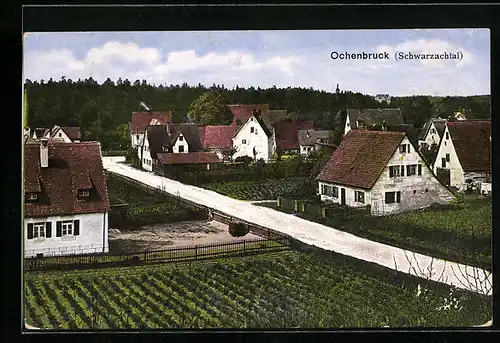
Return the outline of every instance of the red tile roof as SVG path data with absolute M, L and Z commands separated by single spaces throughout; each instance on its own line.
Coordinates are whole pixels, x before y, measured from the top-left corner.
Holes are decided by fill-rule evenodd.
M 132 133 L 141 133 L 145 131 L 147 126 L 149 125 L 152 119 L 158 120 L 159 124 L 166 124 L 171 122 L 172 118 L 172 113 L 169 111 L 161 111 L 163 112 L 155 111 L 146 111 L 144 112 L 133 112 L 132 117 L 131 124 L 130 128 Z
M 199 129 L 201 141 L 204 148 L 213 148 L 218 149 L 233 148 L 232 139 L 240 127 L 241 126 L 234 124 L 229 125 L 218 125 L 214 126 L 210 125 Z
M 210 163 L 217 163 L 222 162 L 217 155 L 217 154 L 209 152 L 193 152 L 189 153 L 161 153 L 157 154 L 159 163 L 162 164 L 187 164 Z
M 314 121 L 283 121 L 274 124 L 276 144 L 277 148 L 282 150 L 286 150 L 299 149 L 300 147 L 298 133 L 299 130 L 314 130 Z
M 405 132 L 389 132 L 356 130 L 351 130 L 345 135 L 340 144 L 317 178 L 318 181 L 322 181 L 367 189 L 371 188 L 377 180 L 406 134 Z
M 269 109 L 269 105 L 265 104 L 234 104 L 232 105 L 228 105 L 229 109 L 230 109 L 234 116 L 233 123 L 235 123 L 239 119 L 242 125 L 247 122 L 249 118 L 253 115 L 253 111 L 259 109 L 263 112 L 267 112 Z
M 28 144 L 24 146 L 24 182 L 25 192 L 41 192 L 37 201 L 24 203 L 24 217 L 40 217 L 60 215 L 70 215 L 88 213 L 103 213 L 109 209 L 107 185 L 102 164 L 101 152 L 99 142 L 89 142 L 71 143 L 48 141 L 49 166 L 41 169 L 40 162 L 40 144 Z M 77 189 L 83 189 L 92 187 L 86 200 L 77 199 Z
M 446 123 L 451 136 L 452 141 L 459 160 L 464 172 L 479 171 L 489 171 L 491 167 L 491 121 L 487 120 L 464 120 L 460 121 L 450 121 Z

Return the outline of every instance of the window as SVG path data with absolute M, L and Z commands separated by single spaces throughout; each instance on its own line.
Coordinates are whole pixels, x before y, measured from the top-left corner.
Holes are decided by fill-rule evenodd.
M 422 174 L 422 165 L 420 164 L 418 164 L 418 176 L 421 176 Z
M 407 176 L 411 176 L 416 175 L 417 167 L 417 165 L 407 165 L 406 167 L 407 171 L 406 169 L 406 174 Z
M 363 126 L 363 121 L 361 119 L 357 119 L 357 123 L 356 121 L 357 125 L 357 128 L 362 128 Z
M 400 166 L 389 166 L 389 175 L 391 178 L 396 177 L 402 176 L 400 174 L 401 169 Z
M 450 154 L 448 153 L 446 153 L 446 162 L 450 162 Z
M 246 144 L 246 140 L 244 138 L 242 141 L 242 144 Z
M 254 133 L 254 127 L 251 127 L 250 129 L 250 133 Z
M 449 134 L 447 131 L 446 133 L 445 136 L 446 134 L 446 139 L 449 139 Z
M 446 168 L 446 158 L 442 158 L 442 168 Z
M 433 134 L 437 133 L 436 132 L 436 131 L 433 127 L 431 130 L 432 135 Z
M 85 197 L 89 196 L 89 190 L 87 189 L 79 189 L 78 192 L 78 196 L 81 197 Z
M 322 188 L 321 193 L 324 195 L 328 196 L 332 196 L 332 187 L 331 187 L 327 185 L 322 185 Z
M 178 137 L 179 141 L 183 141 L 183 136 L 180 136 Z
M 178 147 L 179 149 L 179 153 L 183 153 L 184 151 L 184 146 L 182 145 Z
M 26 200 L 29 201 L 33 201 L 38 199 L 38 195 L 37 193 L 29 192 L 30 193 L 26 193 Z
M 257 134 L 257 130 L 255 128 L 254 133 Z
M 406 144 L 403 144 L 399 146 L 399 152 L 402 153 L 406 153 Z
M 38 222 L 36 223 L 28 223 L 27 226 L 27 237 L 28 239 L 41 238 L 50 238 L 51 236 L 51 222 Z
M 385 195 L 385 203 L 388 204 L 396 203 L 400 203 L 401 197 L 401 192 L 399 191 L 395 192 L 386 192 Z
M 62 137 L 62 133 L 59 133 L 58 136 L 61 137 Z
M 331 187 L 332 193 L 331 191 L 332 195 L 331 196 L 335 198 L 338 198 L 338 187 L 334 186 Z
M 364 203 L 364 192 L 362 191 L 355 191 L 354 193 L 355 197 L 355 201 L 360 203 Z
M 75 236 L 79 235 L 79 220 L 70 220 L 68 221 L 58 221 L 56 224 L 56 236 L 59 237 L 71 236 Z
M 145 164 L 147 164 L 146 159 L 144 157 L 143 162 Z
M 136 140 L 139 141 L 139 135 L 137 133 L 136 138 Z

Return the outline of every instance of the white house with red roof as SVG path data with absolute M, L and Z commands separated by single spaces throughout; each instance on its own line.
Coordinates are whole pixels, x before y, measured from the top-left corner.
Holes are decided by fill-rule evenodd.
M 267 162 L 273 156 L 273 132 L 268 127 L 259 113 L 255 112 L 239 129 L 232 140 L 233 146 L 236 150 L 236 151 L 232 158 L 236 158 L 240 156 L 249 156 L 257 160 L 262 159 Z
M 108 219 L 109 203 L 106 179 L 102 163 L 101 151 L 99 142 L 64 143 L 46 139 L 39 141 L 27 141 L 24 147 L 24 225 L 23 240 L 25 257 L 108 252 Z
M 491 145 L 491 120 L 460 120 L 458 121 L 449 121 L 445 123 L 444 131 L 439 142 L 437 155 L 434 164 L 434 172 L 444 183 L 460 190 L 464 190 L 470 187 L 476 187 L 480 188 L 483 183 L 486 188 L 491 192 L 491 162 L 492 158 Z
M 370 206 L 372 215 L 384 215 L 413 210 L 426 207 L 434 203 L 448 203 L 453 197 L 453 193 L 436 178 L 406 134 L 401 132 L 368 131 L 362 130 L 351 130 L 345 135 L 340 144 L 317 178 L 320 196 L 323 201 L 328 201 L 351 207 L 359 207 Z

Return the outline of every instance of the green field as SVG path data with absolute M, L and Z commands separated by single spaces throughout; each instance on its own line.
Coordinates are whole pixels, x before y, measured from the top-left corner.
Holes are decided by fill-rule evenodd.
M 432 207 L 427 209 L 381 217 L 375 217 L 365 213 L 346 210 L 346 211 L 339 210 L 331 214 L 326 218 L 306 212 L 298 214 L 303 218 L 325 224 L 334 228 L 352 233 L 361 237 L 445 259 L 476 266 L 490 270 L 492 258 L 491 246 L 492 228 L 492 209 L 491 200 L 469 197 L 465 202 L 447 206 Z M 275 203 L 264 203 L 259 205 L 290 213 L 294 212 L 294 208 L 277 208 Z
M 329 258 L 297 252 L 282 252 L 249 257 L 225 259 L 208 262 L 169 264 L 156 266 L 120 268 L 70 272 L 31 272 L 25 274 L 25 316 L 28 324 L 44 328 L 292 328 L 393 327 L 436 326 L 466 326 L 483 324 L 492 317 L 492 298 L 457 290 L 451 291 L 449 286 L 438 284 L 425 284 L 424 280 L 418 279 L 377 266 L 337 255 Z M 419 294 L 418 284 L 424 286 Z
M 132 225 L 146 225 L 160 223 L 182 221 L 187 220 L 206 219 L 200 214 L 176 205 L 160 195 L 150 194 L 146 191 L 128 184 L 112 176 L 108 176 L 108 189 L 109 199 L 111 204 L 128 204 L 127 215 L 128 223 Z
M 316 193 L 317 183 L 303 178 L 289 178 L 285 179 L 276 179 L 252 181 L 246 181 L 226 182 L 203 184 L 201 187 L 212 190 L 235 199 L 244 200 L 252 200 L 256 201 L 263 200 L 274 200 L 279 196 L 284 196 L 307 197 Z

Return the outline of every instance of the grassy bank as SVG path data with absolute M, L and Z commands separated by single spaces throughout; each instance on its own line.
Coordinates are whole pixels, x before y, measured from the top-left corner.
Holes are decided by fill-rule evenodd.
M 338 210 L 329 214 L 326 219 L 314 213 L 304 212 L 297 214 L 301 217 L 372 240 L 403 248 L 444 259 L 485 268 L 491 270 L 492 253 L 491 248 L 492 226 L 492 209 L 490 200 L 469 198 L 465 202 L 446 206 L 433 207 L 412 212 L 379 217 L 375 217 L 363 212 L 347 210 Z M 290 213 L 294 213 L 294 208 L 277 208 L 276 203 L 263 203 L 259 205 Z

